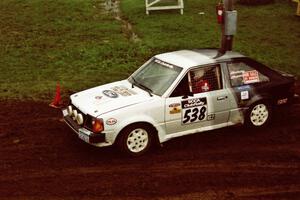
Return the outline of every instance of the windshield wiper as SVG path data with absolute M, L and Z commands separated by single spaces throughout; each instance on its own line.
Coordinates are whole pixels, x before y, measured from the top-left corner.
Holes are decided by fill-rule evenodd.
M 152 93 L 153 91 L 149 88 L 148 87 L 143 85 L 140 83 L 136 81 L 134 77 L 131 77 L 133 81 L 132 84 L 132 88 L 134 88 L 134 84 L 135 85 L 147 91 L 151 97 L 153 96 Z
M 146 86 L 139 83 L 138 82 L 138 86 L 139 86 L 143 89 L 147 91 L 151 97 L 153 96 L 152 93 L 153 91 L 149 88 Z
M 132 84 L 132 88 L 134 88 L 134 85 L 137 85 L 137 82 L 133 76 L 131 76 L 132 81 L 133 80 Z

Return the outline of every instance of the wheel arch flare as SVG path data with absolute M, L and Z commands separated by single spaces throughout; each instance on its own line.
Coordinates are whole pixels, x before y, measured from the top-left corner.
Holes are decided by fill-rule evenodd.
M 115 134 L 114 143 L 116 142 L 122 133 L 123 130 L 128 127 L 134 125 L 139 124 L 143 124 L 149 126 L 153 131 L 153 133 L 152 133 L 155 139 L 160 143 L 164 141 L 165 140 L 163 140 L 166 133 L 165 132 L 164 125 L 163 121 L 162 123 L 158 123 L 153 119 L 152 119 L 148 116 L 144 115 L 146 116 L 141 116 L 129 118 L 125 120 L 124 120 L 119 124 L 118 129 L 117 129 Z

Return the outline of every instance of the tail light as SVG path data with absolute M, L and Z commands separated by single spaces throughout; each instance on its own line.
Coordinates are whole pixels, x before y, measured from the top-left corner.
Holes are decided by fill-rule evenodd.
M 103 121 L 102 119 L 94 118 L 92 121 L 92 129 L 94 133 L 100 133 L 104 130 L 104 126 Z

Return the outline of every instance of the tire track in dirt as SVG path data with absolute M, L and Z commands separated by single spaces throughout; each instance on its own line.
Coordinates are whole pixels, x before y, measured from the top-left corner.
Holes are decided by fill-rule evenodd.
M 196 164 L 190 165 L 191 163 L 187 161 L 183 161 L 177 162 L 165 163 L 162 167 L 159 163 L 146 168 L 153 174 L 164 174 L 170 171 L 177 175 L 194 172 L 201 171 L 201 173 L 212 173 L 216 171 L 219 173 L 230 173 L 234 171 L 235 173 L 254 174 L 263 174 L 270 175 L 274 174 L 276 175 L 287 174 L 286 171 L 290 171 L 289 174 L 292 175 L 300 175 L 300 169 L 299 165 L 295 164 L 291 165 L 281 164 L 267 164 L 261 163 L 257 164 L 249 163 L 241 163 L 233 165 L 230 163 L 224 163 Z M 94 174 L 106 174 L 114 172 L 123 173 L 129 173 L 133 169 L 137 169 L 142 166 L 134 164 L 136 165 L 124 166 L 121 169 L 116 165 L 109 168 L 97 167 L 87 167 L 65 168 L 59 170 L 51 169 L 41 170 L 40 171 L 23 169 L 22 174 L 17 174 L 13 173 L 11 174 L 7 173 L 5 177 L 0 177 L 0 181 L 12 181 L 28 179 L 41 178 L 47 178 L 55 177 L 60 174 L 64 174 L 66 176 L 87 175 Z
M 3 102 L 0 106 L 0 115 L 5 117 L 2 122 L 5 126 L 0 126 L 0 133 L 9 133 L 0 138 L 0 171 L 0 199 L 163 199 L 294 199 L 298 199 L 300 192 L 300 134 L 295 131 L 299 129 L 300 106 L 291 107 L 287 112 L 280 112 L 279 116 L 274 118 L 273 125 L 265 129 L 252 132 L 241 127 L 223 129 L 175 139 L 166 143 L 163 148 L 156 149 L 151 153 L 140 158 L 125 158 L 112 148 L 99 149 L 88 145 L 79 140 L 65 124 L 58 120 L 62 118 L 60 111 L 49 108 L 47 104 L 34 102 Z M 16 123 L 16 112 L 22 117 L 22 122 Z

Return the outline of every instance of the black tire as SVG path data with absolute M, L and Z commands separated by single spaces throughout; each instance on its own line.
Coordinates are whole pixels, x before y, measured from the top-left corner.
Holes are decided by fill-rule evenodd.
M 249 109 L 246 114 L 246 124 L 248 127 L 255 128 L 260 128 L 264 127 L 268 125 L 271 119 L 272 109 L 271 111 L 271 106 L 267 103 L 263 101 L 259 101 L 251 105 Z
M 130 156 L 140 156 L 146 153 L 150 148 L 152 144 L 153 138 L 153 128 L 145 124 L 139 123 L 137 123 L 124 128 L 121 132 L 117 142 L 117 144 L 120 150 L 124 153 Z

